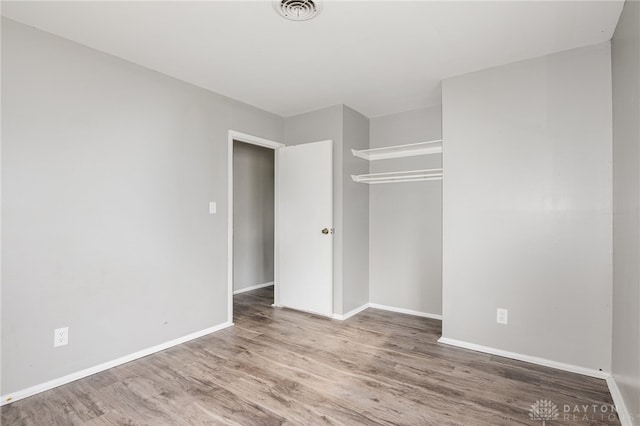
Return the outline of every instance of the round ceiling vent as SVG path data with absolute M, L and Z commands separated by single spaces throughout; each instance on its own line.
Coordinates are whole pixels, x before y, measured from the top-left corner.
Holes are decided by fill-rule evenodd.
M 321 0 L 274 0 L 274 7 L 280 15 L 287 19 L 297 21 L 305 21 L 313 18 L 321 11 Z

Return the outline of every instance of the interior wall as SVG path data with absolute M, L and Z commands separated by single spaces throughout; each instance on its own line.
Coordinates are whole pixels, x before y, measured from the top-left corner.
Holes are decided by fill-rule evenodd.
M 612 199 L 611 57 L 609 42 L 454 77 L 443 82 L 443 169 L 443 337 L 595 370 L 611 371 Z M 508 308 L 508 325 L 496 324 L 496 308 Z
M 389 306 L 427 314 L 440 315 L 442 311 L 442 181 L 426 181 L 391 184 L 370 185 L 370 281 L 371 303 Z M 371 148 L 375 148 L 436 140 L 442 138 L 442 120 L 441 107 L 437 106 L 370 119 Z M 441 168 L 442 156 L 437 154 L 425 156 L 371 161 L 371 173 L 407 170 Z
M 234 141 L 233 160 L 233 217 L 234 253 L 233 276 L 234 292 L 264 284 L 273 283 L 274 279 L 274 150 L 256 145 Z
M 640 215 L 640 51 L 640 1 L 626 1 L 612 41 L 613 113 L 613 323 L 612 373 L 633 424 L 640 425 Z
M 344 106 L 343 111 L 343 245 L 343 307 L 341 313 L 347 313 L 369 303 L 369 185 L 353 182 L 350 174 L 365 174 L 369 172 L 369 162 L 363 160 L 352 155 L 351 149 L 361 150 L 369 148 L 369 119 L 351 108 Z
M 0 392 L 4 395 L 227 322 L 227 137 L 230 129 L 282 141 L 283 119 L 277 116 L 4 18 L 2 22 L 2 213 L 2 382 Z M 69 345 L 53 349 L 53 328 L 69 326 Z M 218 201 L 217 214 L 209 214 L 209 201 Z

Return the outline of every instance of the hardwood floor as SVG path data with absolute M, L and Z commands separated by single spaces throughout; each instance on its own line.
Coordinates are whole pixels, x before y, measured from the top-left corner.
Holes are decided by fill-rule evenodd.
M 604 381 L 512 360 L 439 344 L 440 321 L 370 309 L 342 322 L 285 309 L 271 308 L 273 289 L 269 287 L 235 296 L 235 326 L 216 333 L 11 404 L 2 408 L 2 425 L 192 425 L 396 425 L 481 425 L 518 424 L 543 425 L 542 421 L 530 419 L 530 407 L 540 399 L 550 400 L 557 405 L 558 418 L 547 422 L 548 426 L 564 424 L 620 424 L 615 415 L 610 418 L 612 401 Z

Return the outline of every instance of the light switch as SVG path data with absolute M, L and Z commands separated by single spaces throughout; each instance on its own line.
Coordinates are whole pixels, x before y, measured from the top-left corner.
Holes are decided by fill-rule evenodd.
M 210 202 L 209 205 L 209 211 L 211 214 L 215 214 L 217 210 L 217 207 L 216 202 Z

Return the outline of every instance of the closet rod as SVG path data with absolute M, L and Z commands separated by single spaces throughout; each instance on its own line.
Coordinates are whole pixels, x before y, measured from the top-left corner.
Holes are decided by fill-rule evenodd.
M 396 183 L 412 182 L 427 181 L 442 180 L 442 176 L 434 176 L 432 177 L 413 178 L 399 179 L 378 180 L 372 181 L 360 181 L 359 183 L 373 184 Z
M 361 175 L 351 175 L 353 182 L 366 183 L 372 184 L 379 183 L 396 183 L 421 181 L 438 180 L 442 179 L 442 169 L 425 169 L 423 170 L 401 171 L 365 174 Z

